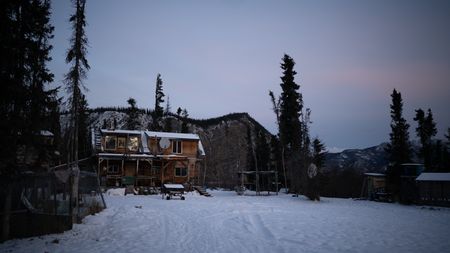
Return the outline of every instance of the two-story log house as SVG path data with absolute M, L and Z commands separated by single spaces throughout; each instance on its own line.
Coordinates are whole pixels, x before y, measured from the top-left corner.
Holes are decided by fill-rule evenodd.
M 198 135 L 192 134 L 130 130 L 115 130 L 101 129 L 98 137 L 96 146 L 98 161 L 98 173 L 101 184 L 107 186 L 124 186 L 128 185 L 141 186 L 154 186 L 159 187 L 163 183 L 188 183 L 199 184 L 200 170 L 205 153 L 202 144 Z

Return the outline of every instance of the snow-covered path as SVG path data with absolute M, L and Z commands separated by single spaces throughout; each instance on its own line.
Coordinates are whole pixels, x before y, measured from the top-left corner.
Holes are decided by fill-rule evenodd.
M 109 208 L 97 215 L 88 217 L 79 225 L 75 225 L 73 230 L 63 233 L 19 240 L 13 240 L 0 244 L 0 252 L 148 252 L 209 252 L 428 252 L 447 252 L 450 248 L 450 209 L 440 208 L 433 209 L 372 202 L 325 198 L 320 202 L 313 202 L 283 194 L 279 196 L 238 196 L 233 192 L 214 191 L 212 199 L 192 194 L 187 196 L 186 201 L 174 200 L 163 200 L 158 196 L 107 196 L 106 200 Z M 56 238 L 59 243 L 52 243 Z

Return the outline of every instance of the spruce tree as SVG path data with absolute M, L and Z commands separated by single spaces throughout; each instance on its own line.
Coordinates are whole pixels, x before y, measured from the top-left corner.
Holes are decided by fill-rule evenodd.
M 53 81 L 53 75 L 46 66 L 46 62 L 51 61 L 50 52 L 52 48 L 48 41 L 53 38 L 52 32 L 54 28 L 50 23 L 50 5 L 48 1 L 32 1 L 29 5 L 34 14 L 28 16 L 28 23 L 32 25 L 29 31 L 33 38 L 28 40 L 29 46 L 29 50 L 27 58 L 30 62 L 28 70 L 29 80 L 29 107 L 27 111 L 29 118 L 28 122 L 30 131 L 33 137 L 38 136 L 41 130 L 49 130 L 46 125 L 48 121 L 48 111 L 50 107 L 51 98 L 56 95 L 58 89 L 45 90 L 45 85 Z M 34 143 L 36 147 L 43 146 L 38 143 Z
M 152 116 L 153 120 L 151 125 L 149 128 L 154 131 L 161 131 L 161 123 L 164 112 L 163 108 L 161 104 L 164 102 L 163 83 L 160 73 L 159 75 L 158 73 L 156 81 L 155 96 L 155 105 L 154 110 Z
M 431 109 L 428 109 L 426 116 L 423 110 L 419 108 L 416 111 L 416 115 L 414 119 L 418 123 L 418 127 L 416 129 L 417 136 L 419 137 L 421 143 L 421 147 L 419 152 L 419 156 L 423 159 L 425 167 L 428 171 L 433 169 L 433 165 L 432 161 L 433 153 L 434 146 L 432 142 L 432 137 L 437 134 L 436 124 L 434 121 Z M 435 152 L 440 153 L 441 146 L 440 148 L 436 149 Z
M 9 226 L 12 195 L 13 176 L 19 174 L 19 163 L 17 154 L 19 146 L 27 146 L 34 145 L 39 153 L 47 151 L 45 145 L 35 145 L 34 141 L 41 130 L 48 127 L 47 123 L 52 120 L 49 115 L 51 108 L 51 99 L 55 92 L 45 90 L 45 85 L 52 81 L 53 75 L 46 66 L 50 58 L 49 54 L 52 47 L 48 42 L 52 38 L 53 27 L 50 23 L 50 1 L 28 0 L 19 1 L 5 0 L 0 2 L 0 81 L 2 88 L 0 95 L 0 114 L 3 118 L 0 122 L 0 176 L 8 183 L 2 186 L 5 191 L 5 196 L 2 200 L 2 228 L 0 242 L 9 238 Z
M 317 138 L 316 137 L 313 141 L 313 162 L 319 169 L 323 167 L 325 162 L 325 145 Z
M 401 93 L 396 91 L 396 88 L 391 95 L 392 100 L 392 104 L 390 105 L 391 119 L 391 125 L 390 142 L 387 146 L 386 150 L 389 156 L 389 160 L 392 165 L 397 166 L 403 163 L 410 162 L 411 152 L 408 129 L 409 129 L 409 125 L 403 117 L 403 103 Z
M 78 220 L 78 193 L 79 171 L 79 166 L 78 162 L 79 158 L 79 152 L 80 110 L 80 103 L 82 95 L 83 82 L 90 67 L 86 58 L 88 42 L 85 32 L 86 21 L 85 10 L 86 0 L 73 0 L 73 4 L 75 9 L 75 14 L 71 15 L 69 21 L 72 25 L 73 32 L 70 41 L 70 47 L 67 53 L 66 59 L 66 63 L 71 65 L 69 71 L 65 76 L 66 88 L 70 97 L 68 100 L 69 103 L 71 116 L 69 132 L 69 146 L 67 158 L 68 164 L 70 164 L 74 174 L 74 178 L 72 186 L 72 195 L 74 199 L 75 206 L 73 214 L 74 219 Z
M 188 124 L 187 120 L 189 116 L 187 109 L 183 109 L 182 114 L 182 120 L 181 133 L 188 133 L 189 131 Z
M 275 99 L 273 92 L 269 92 L 273 106 L 273 109 L 277 117 L 277 122 L 279 122 L 279 134 L 282 152 L 283 167 L 285 167 L 290 181 L 290 189 L 297 193 L 301 192 L 308 193 L 308 181 L 306 171 L 310 161 L 309 146 L 310 142 L 308 133 L 309 111 L 303 112 L 303 102 L 302 95 L 299 91 L 300 86 L 295 81 L 296 70 L 294 70 L 295 62 L 291 57 L 285 54 L 282 60 L 281 67 L 283 74 L 281 77 L 281 84 L 282 92 L 278 100 Z
M 391 125 L 390 142 L 385 149 L 387 153 L 390 164 L 387 171 L 387 176 L 388 186 L 394 195 L 394 197 L 398 196 L 400 189 L 400 181 L 401 171 L 400 164 L 410 162 L 411 152 L 408 129 L 409 129 L 409 125 L 403 117 L 403 104 L 401 94 L 394 89 L 391 95 L 392 101 L 390 106 L 391 120 Z
M 70 47 L 67 53 L 66 62 L 70 65 L 70 69 L 65 78 L 66 87 L 70 96 L 69 100 L 71 116 L 71 122 L 70 133 L 71 148 L 69 149 L 68 162 L 73 162 L 75 168 L 78 168 L 79 134 L 79 123 L 80 104 L 82 97 L 83 80 L 86 78 L 87 71 L 90 67 L 86 58 L 88 42 L 85 32 L 86 21 L 85 12 L 85 8 L 86 0 L 73 0 L 73 4 L 76 12 L 71 16 L 69 20 L 72 25 L 73 32 L 70 41 Z
M 282 81 L 281 85 L 282 91 L 280 98 L 280 106 L 279 111 L 280 115 L 280 140 L 285 149 L 291 153 L 296 153 L 300 151 L 302 145 L 301 144 L 302 137 L 301 130 L 300 115 L 303 108 L 303 103 L 302 96 L 298 91 L 300 87 L 295 81 L 294 78 L 297 73 L 294 69 L 295 62 L 291 57 L 285 54 L 282 60 L 281 67 L 283 71 Z
M 138 109 L 136 105 L 136 101 L 135 99 L 130 97 L 127 101 L 127 102 L 129 105 L 130 106 L 127 111 L 127 119 L 126 128 L 129 130 L 137 130 L 141 128 L 140 122 L 139 119 L 139 114 Z
M 297 73 L 294 69 L 295 63 L 291 57 L 285 54 L 282 60 L 281 67 L 283 71 L 281 78 L 281 84 L 282 92 L 277 100 L 272 90 L 268 92 L 272 103 L 273 110 L 276 116 L 278 125 L 281 150 L 281 158 L 283 170 L 288 172 L 283 175 L 288 175 L 291 190 L 297 193 L 302 192 L 307 195 L 310 199 L 316 199 L 317 194 L 309 188 L 309 180 L 307 174 L 307 169 L 312 160 L 310 151 L 311 141 L 309 135 L 310 109 L 303 110 L 303 102 L 302 95 L 299 91 L 300 86 L 294 80 Z

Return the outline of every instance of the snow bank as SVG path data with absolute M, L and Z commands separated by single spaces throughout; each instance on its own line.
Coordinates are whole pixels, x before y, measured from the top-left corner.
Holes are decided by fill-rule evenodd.
M 106 195 L 111 196 L 125 196 L 125 188 L 115 188 L 113 189 L 109 189 L 106 191 Z
M 173 253 L 204 252 L 365 252 L 447 252 L 450 247 L 450 208 L 430 208 L 344 199 L 323 198 L 322 202 L 312 202 L 303 197 L 295 198 L 285 194 L 266 196 L 238 196 L 232 191 L 211 191 L 214 197 L 208 198 L 188 193 L 185 201 L 171 200 L 162 200 L 160 195 L 121 197 L 105 196 L 108 208 L 99 214 L 86 217 L 81 225 L 75 224 L 73 230 L 64 233 L 25 239 L 8 241 L 0 245 L 0 252 L 90 252 L 94 253 L 127 252 L 168 252 Z M 52 243 L 56 238 L 59 243 Z

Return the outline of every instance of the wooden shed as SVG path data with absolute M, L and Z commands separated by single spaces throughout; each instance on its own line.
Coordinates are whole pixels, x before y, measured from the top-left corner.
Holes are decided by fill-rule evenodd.
M 364 179 L 362 188 L 361 193 L 361 198 L 366 198 L 372 200 L 384 200 L 388 197 L 386 191 L 386 176 L 385 174 L 377 173 L 364 173 Z
M 450 206 L 450 173 L 422 173 L 416 180 L 419 190 L 419 199 L 420 203 L 434 205 L 446 206 Z

